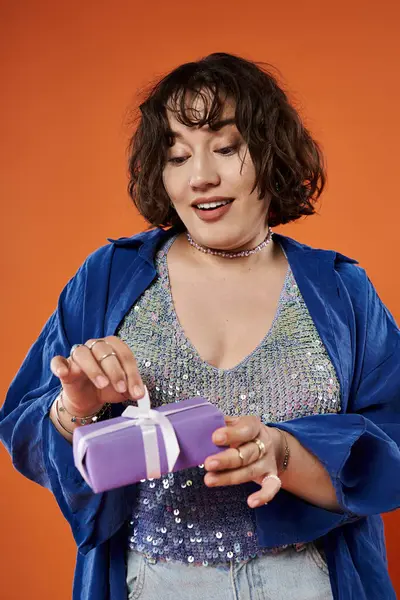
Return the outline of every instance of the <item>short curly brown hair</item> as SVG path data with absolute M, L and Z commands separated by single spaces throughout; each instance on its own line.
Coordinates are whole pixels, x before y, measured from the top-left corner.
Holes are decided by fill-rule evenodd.
M 236 125 L 248 147 L 255 168 L 256 176 L 253 191 L 258 188 L 260 200 L 270 193 L 271 199 L 268 220 L 270 226 L 284 224 L 315 212 L 314 204 L 323 191 L 326 180 L 323 155 L 319 146 L 304 126 L 298 113 L 290 103 L 285 93 L 263 63 L 256 63 L 237 56 L 225 53 L 214 53 L 198 61 L 186 63 L 176 68 L 152 86 L 140 108 L 137 127 L 129 143 L 129 177 L 128 192 L 139 211 L 152 226 L 183 225 L 164 188 L 162 176 L 168 149 L 171 145 L 166 107 L 171 108 L 180 122 L 188 127 L 208 125 L 210 128 L 219 121 L 227 98 L 234 100 Z M 188 93 L 201 96 L 206 108 L 198 119 L 188 108 L 185 102 Z

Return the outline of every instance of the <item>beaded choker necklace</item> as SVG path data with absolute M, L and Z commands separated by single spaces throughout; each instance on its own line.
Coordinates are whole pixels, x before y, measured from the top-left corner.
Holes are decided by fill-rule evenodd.
M 215 250 L 201 245 L 194 241 L 189 232 L 186 233 L 189 243 L 195 248 L 203 253 L 226 258 L 235 258 L 246 257 L 256 253 L 260 251 L 269 244 L 272 238 L 272 232 L 271 228 L 268 228 L 268 232 L 266 238 L 262 242 L 252 249 L 241 251 L 236 252 Z

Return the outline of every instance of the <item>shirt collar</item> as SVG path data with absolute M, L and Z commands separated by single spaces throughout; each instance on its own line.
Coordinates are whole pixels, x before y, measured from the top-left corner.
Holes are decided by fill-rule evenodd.
M 139 248 L 139 254 L 148 262 L 152 262 L 156 252 L 160 245 L 169 238 L 182 231 L 181 227 L 175 226 L 168 229 L 164 229 L 160 227 L 142 232 L 130 237 L 123 237 L 116 239 L 108 238 L 108 241 L 118 247 L 135 248 Z M 274 237 L 277 242 L 281 244 L 286 254 L 300 253 L 301 254 L 313 253 L 315 257 L 318 254 L 324 257 L 340 262 L 346 262 L 358 265 L 358 261 L 336 251 L 330 250 L 317 249 L 297 241 L 291 238 L 274 232 Z

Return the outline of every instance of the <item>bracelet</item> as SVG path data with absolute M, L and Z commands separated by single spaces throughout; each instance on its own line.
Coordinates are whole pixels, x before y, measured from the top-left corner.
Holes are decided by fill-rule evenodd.
M 62 423 L 59 417 L 59 412 L 58 401 L 59 397 L 58 396 L 55 402 L 55 405 L 56 419 L 60 427 L 69 434 L 72 435 L 73 435 L 73 431 L 70 430 L 65 427 Z
M 280 473 L 283 473 L 287 468 L 289 463 L 290 455 L 290 450 L 287 439 L 286 434 L 281 430 L 277 428 L 276 428 L 283 437 L 285 446 L 283 459 L 282 466 Z
M 78 417 L 69 412 L 65 407 L 63 401 L 63 392 L 61 391 L 57 399 L 57 413 L 58 415 L 58 410 L 63 413 L 64 412 L 71 417 L 71 422 L 74 423 L 78 422 L 78 424 L 84 425 L 88 423 L 93 423 L 100 419 L 108 409 L 111 409 L 111 405 L 109 403 L 105 403 L 101 409 L 90 415 L 82 417 Z M 60 402 L 62 406 L 58 407 L 58 399 Z

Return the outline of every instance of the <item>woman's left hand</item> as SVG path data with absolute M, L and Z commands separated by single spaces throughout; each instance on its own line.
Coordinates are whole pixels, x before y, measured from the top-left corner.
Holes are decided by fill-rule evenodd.
M 277 474 L 283 451 L 281 433 L 274 428 L 263 425 L 258 417 L 252 416 L 243 416 L 241 417 L 225 417 L 226 426 L 215 431 L 212 438 L 214 443 L 219 446 L 230 446 L 225 451 L 208 457 L 205 462 L 205 467 L 208 472 L 204 480 L 207 487 L 235 485 L 253 481 L 261 486 L 260 490 L 248 497 L 248 505 L 253 508 L 267 503 L 273 499 L 280 489 L 281 484 Z M 265 479 L 269 475 L 276 476 Z

